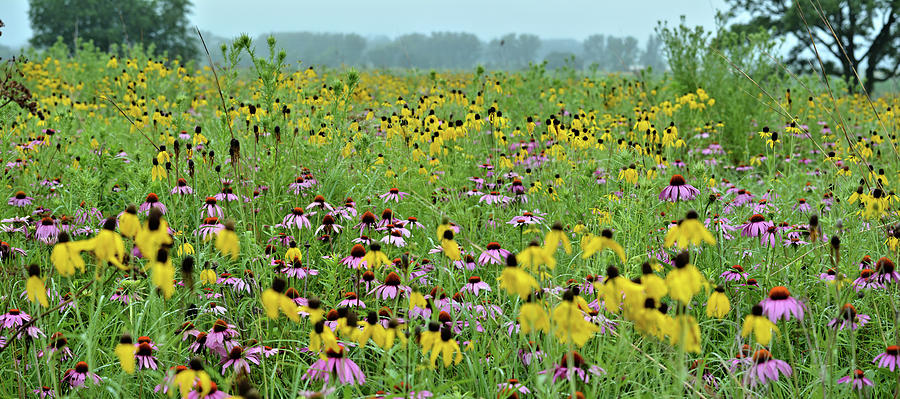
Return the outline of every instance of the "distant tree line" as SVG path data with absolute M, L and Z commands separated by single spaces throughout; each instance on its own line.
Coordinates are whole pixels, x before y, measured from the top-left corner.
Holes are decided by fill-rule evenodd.
M 289 62 L 301 61 L 306 65 L 346 66 L 385 68 L 466 69 L 479 65 L 497 69 L 517 69 L 526 67 L 531 63 L 547 62 L 548 68 L 571 67 L 577 69 L 595 68 L 606 71 L 623 71 L 650 66 L 659 70 L 665 66 L 657 37 L 651 36 L 642 47 L 637 38 L 595 35 L 581 42 L 570 39 L 542 39 L 532 34 L 508 34 L 485 42 L 470 33 L 456 32 L 410 33 L 392 39 L 385 37 L 364 37 L 358 34 L 295 32 L 273 32 L 278 47 L 285 50 Z M 171 58 L 205 61 L 205 53 L 187 18 L 193 1 L 187 0 L 30 0 L 29 15 L 34 32 L 30 45 L 45 49 L 60 40 L 72 50 L 78 41 L 92 41 L 97 48 L 106 51 L 115 51 L 125 45 L 141 44 Z M 206 33 L 204 37 L 215 61 L 223 61 L 219 48 L 229 40 Z M 255 43 L 265 43 L 268 34 L 258 38 Z M 10 49 L 0 48 L 0 53 L 10 53 Z
M 322 65 L 333 67 L 344 65 L 379 68 L 465 69 L 480 65 L 496 69 L 515 69 L 527 67 L 531 63 L 547 62 L 547 68 L 570 67 L 576 69 L 596 68 L 605 71 L 626 71 L 649 66 L 658 69 L 666 68 L 657 36 L 651 36 L 642 46 L 635 37 L 593 35 L 583 41 L 571 39 L 542 39 L 532 34 L 509 34 L 484 42 L 472 33 L 453 32 L 415 33 L 402 35 L 392 39 L 385 37 L 364 37 L 358 34 L 295 32 L 285 33 L 273 33 L 279 48 L 286 50 L 288 62 L 302 61 L 306 65 Z M 224 42 L 224 38 L 206 37 L 207 44 L 213 43 L 217 46 Z M 255 39 L 255 43 L 264 43 L 268 34 Z

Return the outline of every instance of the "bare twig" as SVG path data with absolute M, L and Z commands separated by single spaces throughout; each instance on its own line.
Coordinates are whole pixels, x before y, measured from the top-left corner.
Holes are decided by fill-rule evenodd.
M 229 120 L 228 112 L 224 97 L 217 75 L 215 66 L 211 58 L 209 51 L 200 31 L 196 26 L 195 29 L 200 39 L 203 46 L 209 62 L 210 68 L 213 72 L 214 78 L 220 98 L 226 124 L 229 130 L 232 139 L 235 139 L 231 124 Z
M 145 133 L 139 126 L 137 126 L 130 116 L 128 116 L 120 106 L 113 100 L 107 96 L 101 95 L 102 98 L 110 103 L 130 122 L 141 134 L 145 139 L 147 139 L 158 152 L 160 149 Z

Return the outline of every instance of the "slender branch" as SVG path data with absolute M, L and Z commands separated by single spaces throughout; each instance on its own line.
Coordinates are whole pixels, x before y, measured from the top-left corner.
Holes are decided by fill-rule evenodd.
M 206 53 L 210 66 L 213 73 L 218 93 L 219 93 L 226 124 L 229 130 L 232 139 L 234 139 L 234 133 L 231 124 L 229 120 L 229 116 L 223 93 L 217 76 L 216 69 L 204 39 L 198 27 L 194 27 L 200 39 Z
M 133 126 L 138 130 L 145 139 L 147 139 L 158 152 L 160 149 L 145 133 L 132 119 L 131 117 L 127 115 L 121 107 L 113 100 L 107 96 L 101 95 L 102 98 L 112 104 L 131 124 Z

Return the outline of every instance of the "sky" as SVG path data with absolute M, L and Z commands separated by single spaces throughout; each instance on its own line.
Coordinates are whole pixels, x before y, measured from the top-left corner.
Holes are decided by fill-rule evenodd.
M 252 37 L 271 32 L 296 31 L 356 33 L 366 36 L 386 35 L 392 38 L 405 33 L 428 33 L 436 31 L 470 32 L 487 41 L 507 33 L 532 33 L 544 38 L 569 38 L 581 40 L 595 33 L 618 36 L 634 36 L 643 41 L 651 34 L 659 20 L 677 24 L 681 15 L 685 15 L 688 24 L 713 28 L 716 10 L 725 8 L 724 0 L 565 0 L 548 1 L 528 0 L 331 0 L 318 1 L 296 0 L 194 0 L 193 12 L 189 17 L 192 24 L 219 36 L 230 37 L 246 32 Z M 24 45 L 32 34 L 28 19 L 28 0 L 0 0 L 0 17 L 6 25 L 0 37 L 0 44 L 13 47 Z

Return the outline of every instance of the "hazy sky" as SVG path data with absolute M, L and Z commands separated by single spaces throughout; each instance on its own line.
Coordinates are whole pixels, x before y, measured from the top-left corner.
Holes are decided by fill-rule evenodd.
M 548 1 L 526 0 L 321 0 L 317 1 L 295 0 L 195 0 L 190 22 L 202 29 L 227 38 L 243 32 L 252 36 L 275 31 L 301 31 L 358 33 L 364 35 L 386 35 L 391 37 L 410 32 L 461 31 L 473 33 L 486 40 L 511 32 L 536 34 L 544 38 L 572 38 L 580 40 L 594 33 L 609 34 L 619 36 L 632 35 L 643 41 L 654 29 L 659 19 L 677 23 L 680 15 L 686 15 L 688 24 L 713 27 L 716 9 L 724 8 L 724 0 L 566 0 Z M 0 18 L 7 24 L 0 39 L 0 44 L 18 46 L 26 43 L 31 34 L 27 13 L 29 0 L 0 0 Z

